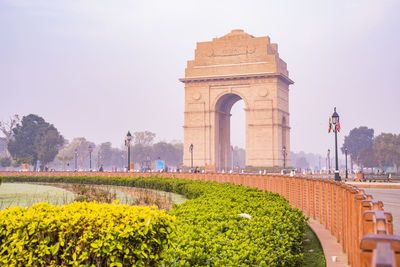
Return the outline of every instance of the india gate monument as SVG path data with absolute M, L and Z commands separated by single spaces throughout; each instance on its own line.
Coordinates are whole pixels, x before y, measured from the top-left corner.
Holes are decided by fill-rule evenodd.
M 232 166 L 231 158 L 230 127 L 231 107 L 238 101 L 242 99 L 245 105 L 245 116 L 246 156 L 246 166 L 262 167 L 283 166 L 284 160 L 282 150 L 284 146 L 290 152 L 289 99 L 289 85 L 294 83 L 289 77 L 286 63 L 279 57 L 277 44 L 270 42 L 269 36 L 255 37 L 240 30 L 233 30 L 226 35 L 207 42 L 198 42 L 196 47 L 194 60 L 188 60 L 184 78 L 180 79 L 185 85 L 184 142 L 184 151 L 183 166 L 191 166 L 191 153 L 188 148 L 193 144 L 193 166 L 207 166 L 217 170 L 230 170 Z M 289 162 L 289 156 L 285 160 Z

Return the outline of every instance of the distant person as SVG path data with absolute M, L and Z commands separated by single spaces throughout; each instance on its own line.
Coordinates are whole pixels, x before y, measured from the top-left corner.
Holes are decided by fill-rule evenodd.
M 104 171 L 103 166 L 101 163 L 99 170 L 99 172 L 103 172 Z

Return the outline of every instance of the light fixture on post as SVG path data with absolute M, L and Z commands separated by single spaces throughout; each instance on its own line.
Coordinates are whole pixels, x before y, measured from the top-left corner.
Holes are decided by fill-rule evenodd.
M 76 147 L 75 151 L 74 155 L 75 153 L 75 171 L 77 171 L 77 161 L 78 151 Z
M 334 109 L 334 113 L 333 113 L 331 118 L 332 120 L 332 124 L 334 125 L 335 141 L 335 181 L 341 181 L 340 174 L 339 176 L 338 162 L 338 158 L 337 139 L 337 133 L 340 132 L 340 127 L 339 116 L 337 112 L 336 111 L 336 106 Z M 331 130 L 331 126 L 330 124 L 330 128 Z
M 347 158 L 348 150 L 346 146 L 345 148 L 345 176 L 347 180 L 348 176 L 348 171 Z
M 194 147 L 192 143 L 189 147 L 189 150 L 191 154 L 191 168 L 193 172 L 193 147 Z
M 330 149 L 328 149 L 327 156 L 327 165 L 329 175 L 331 173 L 331 169 L 330 162 L 331 164 L 330 159 Z
M 92 171 L 91 156 L 91 155 L 93 151 L 93 149 L 91 145 L 90 144 L 88 148 L 89 150 L 89 161 L 90 165 L 89 168 L 90 166 L 89 170 Z
M 128 150 L 128 165 L 127 170 L 130 171 L 130 143 L 132 139 L 132 136 L 129 130 L 126 136 L 125 145 L 127 146 Z
M 286 167 L 286 155 L 287 157 L 286 147 L 284 146 L 282 147 L 283 161 L 283 168 L 285 171 Z
M 97 156 L 97 169 L 99 169 L 100 165 L 100 151 L 98 151 Z

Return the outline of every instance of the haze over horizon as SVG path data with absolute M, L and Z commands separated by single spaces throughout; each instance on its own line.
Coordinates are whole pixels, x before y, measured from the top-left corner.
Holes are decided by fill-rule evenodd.
M 233 29 L 241 29 L 254 36 L 270 36 L 272 43 L 277 43 L 280 57 L 287 63 L 290 77 L 296 83 L 290 86 L 290 100 L 291 150 L 326 154 L 327 148 L 334 149 L 334 136 L 328 133 L 328 119 L 335 105 L 340 116 L 342 131 L 339 135 L 340 147 L 344 137 L 353 127 L 366 126 L 375 130 L 375 135 L 385 132 L 399 133 L 396 114 L 400 114 L 399 91 L 396 79 L 400 68 L 400 55 L 398 51 L 400 18 L 397 13 L 400 8 L 400 2 L 395 0 L 373 1 L 310 1 L 308 5 L 295 1 L 254 1 L 250 3 L 243 1 L 121 1 L 101 1 L 0 0 L 0 120 L 6 120 L 14 114 L 25 115 L 35 113 L 56 126 L 60 133 L 70 140 L 75 137 L 84 137 L 96 143 L 111 141 L 114 147 L 120 147 L 128 130 L 132 132 L 148 130 L 157 133 L 157 140 L 183 140 L 184 85 L 177 80 L 183 77 L 187 62 L 193 59 L 196 42 L 208 41 L 226 34 Z M 236 103 L 232 110 L 232 144 L 244 148 L 244 104 Z

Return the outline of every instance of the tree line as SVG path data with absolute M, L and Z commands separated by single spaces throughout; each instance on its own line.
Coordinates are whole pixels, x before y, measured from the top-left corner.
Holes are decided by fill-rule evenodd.
M 352 129 L 347 136 L 345 136 L 343 145 L 340 150 L 344 153 L 347 147 L 347 152 L 353 162 L 355 162 L 360 168 L 367 167 L 375 167 L 379 166 L 382 171 L 385 171 L 385 167 L 393 167 L 394 172 L 398 173 L 398 167 L 400 163 L 400 134 L 386 133 L 382 133 L 375 137 L 373 129 L 363 126 Z
M 54 125 L 47 122 L 40 116 L 34 114 L 30 114 L 21 118 L 17 115 L 10 117 L 9 121 L 0 122 L 0 130 L 5 137 L 0 139 L 0 147 L 3 151 L 0 155 L 0 167 L 7 167 L 11 166 L 18 167 L 23 163 L 31 164 L 35 170 L 39 161 L 39 169 L 44 169 L 48 166 L 57 169 L 89 169 L 90 161 L 89 157 L 91 153 L 92 170 L 102 165 L 106 168 L 120 170 L 127 166 L 127 147 L 114 148 L 109 141 L 97 145 L 83 137 L 74 138 L 70 142 L 63 137 Z M 346 148 L 351 161 L 356 163 L 359 167 L 379 167 L 383 171 L 388 167 L 392 167 L 397 174 L 400 161 L 400 134 L 382 133 L 375 137 L 374 130 L 367 127 L 362 126 L 352 129 L 345 138 L 341 151 L 345 154 Z M 138 167 L 152 168 L 152 161 L 159 159 L 164 160 L 169 167 L 178 167 L 182 166 L 183 144 L 179 142 L 170 143 L 166 142 L 154 142 L 156 134 L 149 131 L 133 132 L 133 143 L 131 147 L 131 162 L 136 163 Z M 234 164 L 239 166 L 244 165 L 245 150 L 234 147 Z M 92 152 L 88 151 L 91 146 Z
M 21 118 L 17 115 L 11 117 L 9 121 L 5 122 L 0 122 L 0 129 L 5 137 L 0 140 L 4 149 L 0 157 L 0 167 L 19 167 L 23 162 L 31 165 L 36 169 L 38 161 L 40 169 L 52 168 L 66 170 L 89 169 L 90 162 L 93 170 L 97 168 L 101 165 L 105 168 L 120 170 L 127 167 L 127 147 L 113 148 L 110 142 L 105 142 L 97 145 L 83 137 L 73 138 L 70 142 L 61 135 L 54 125 L 47 122 L 40 116 L 34 114 L 30 114 Z M 149 131 L 133 132 L 133 143 L 131 146 L 131 162 L 137 164 L 141 167 L 145 165 L 147 166 L 156 159 L 165 160 L 166 164 L 171 167 L 178 167 L 182 164 L 183 144 L 179 142 L 167 143 L 169 142 L 160 142 L 154 143 L 156 134 Z

